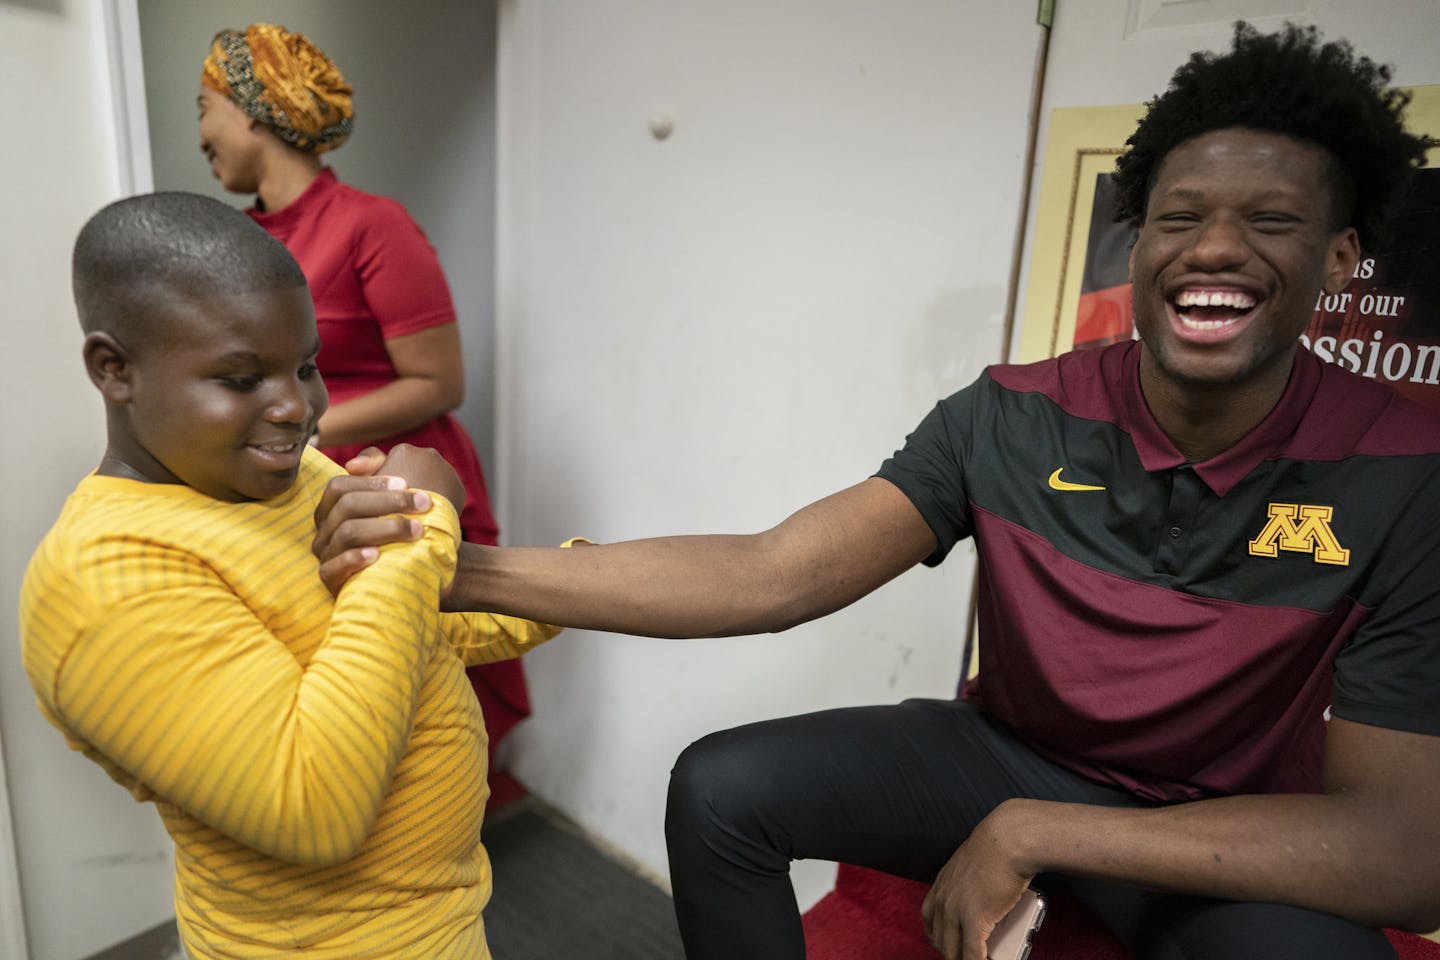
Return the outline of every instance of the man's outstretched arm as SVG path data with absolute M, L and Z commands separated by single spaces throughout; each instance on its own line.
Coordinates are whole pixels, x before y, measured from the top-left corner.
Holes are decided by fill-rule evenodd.
M 502 613 L 560 625 L 660 637 L 726 636 L 778 631 L 840 609 L 913 566 L 935 549 L 936 538 L 910 501 L 888 481 L 871 478 L 802 509 L 772 529 L 757 534 L 686 536 L 630 541 L 575 549 L 462 546 L 454 582 L 444 602 L 447 609 Z M 409 511 L 408 493 L 389 489 L 380 476 L 337 478 L 318 510 L 315 551 L 322 561 L 322 574 L 333 590 L 364 563 L 365 549 L 407 536 L 405 521 L 385 514 Z
M 447 606 L 459 609 L 483 609 L 578 627 L 651 636 L 678 637 L 725 636 L 778 631 L 841 609 L 916 564 L 935 548 L 935 537 L 908 499 L 886 480 L 870 479 L 806 507 L 772 529 L 753 535 L 684 536 L 622 542 L 568 551 L 544 549 L 504 549 L 465 545 Z
M 1335 719 L 1327 734 L 1324 793 L 1233 797 L 1141 810 L 1023 800 L 1008 801 L 981 822 L 940 874 L 925 904 L 927 930 L 946 958 L 983 958 L 982 938 L 1037 873 L 1059 872 L 1115 881 L 1158 890 L 1228 899 L 1286 903 L 1340 915 L 1367 925 L 1429 931 L 1440 923 L 1440 819 L 1440 738 Z

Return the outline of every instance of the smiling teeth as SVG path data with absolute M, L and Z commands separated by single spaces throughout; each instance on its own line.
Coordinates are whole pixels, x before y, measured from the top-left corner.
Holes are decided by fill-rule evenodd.
M 265 444 L 255 445 L 256 448 L 267 452 L 282 453 L 291 452 L 296 448 L 297 444 L 292 442 L 284 444 Z
M 1247 310 L 1253 307 L 1256 301 L 1252 296 L 1241 292 L 1231 291 L 1208 292 L 1202 291 L 1183 291 L 1175 296 L 1175 304 L 1180 307 L 1226 307 L 1242 310 Z

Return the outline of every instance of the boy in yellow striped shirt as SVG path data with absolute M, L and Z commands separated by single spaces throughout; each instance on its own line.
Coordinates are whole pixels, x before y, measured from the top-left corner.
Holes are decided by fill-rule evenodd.
M 327 400 L 314 360 L 320 348 L 306 279 L 283 246 L 245 216 L 216 200 L 173 192 L 129 198 L 100 210 L 81 231 L 74 252 L 74 289 L 88 373 L 105 401 L 108 443 L 98 470 L 81 481 L 29 563 L 19 613 L 25 666 L 46 717 L 139 800 L 153 802 L 176 845 L 176 914 L 183 943 L 195 960 L 301 956 L 308 958 L 488 958 L 480 915 L 492 883 L 479 831 L 487 794 L 485 729 L 463 666 L 515 657 L 559 632 L 557 628 L 501 615 L 439 613 L 439 596 L 454 574 L 463 488 L 439 456 L 410 448 L 396 453 L 415 488 L 409 539 L 367 551 L 368 566 L 330 594 L 311 549 L 315 507 L 337 468 L 307 444 Z

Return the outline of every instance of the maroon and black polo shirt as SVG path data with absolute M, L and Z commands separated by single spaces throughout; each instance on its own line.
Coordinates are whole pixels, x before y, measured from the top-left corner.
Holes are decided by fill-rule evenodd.
M 940 540 L 927 565 L 939 564 L 958 540 L 973 535 L 979 555 L 980 673 L 966 692 L 1043 754 L 1084 775 L 1161 801 L 1230 794 L 1319 790 L 1325 712 L 1356 722 L 1440 736 L 1440 414 L 1300 349 L 1287 388 L 1273 412 L 1235 447 L 1207 461 L 1188 463 L 1151 418 L 1139 388 L 1137 341 L 1031 364 L 990 367 L 974 384 L 939 403 L 878 474 L 907 494 Z

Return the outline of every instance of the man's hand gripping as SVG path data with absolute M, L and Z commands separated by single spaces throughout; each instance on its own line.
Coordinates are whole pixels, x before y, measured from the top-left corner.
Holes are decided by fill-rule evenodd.
M 940 871 L 921 908 L 928 938 L 946 960 L 988 960 L 987 943 L 996 926 L 1017 903 L 1034 875 L 1013 863 L 1005 848 L 1004 805 L 981 821 Z

